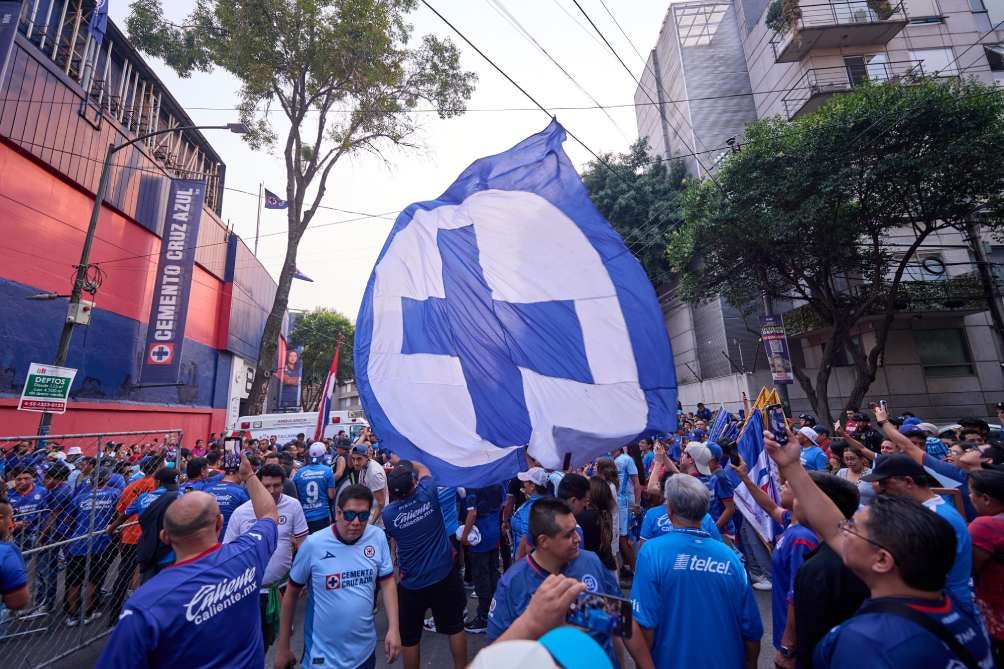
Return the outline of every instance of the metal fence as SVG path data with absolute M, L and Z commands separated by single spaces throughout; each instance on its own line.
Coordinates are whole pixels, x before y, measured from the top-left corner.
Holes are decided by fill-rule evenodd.
M 106 637 L 114 626 L 121 605 L 138 583 L 134 541 L 140 531 L 136 522 L 125 523 L 112 534 L 106 532 L 109 523 L 118 515 L 115 508 L 121 497 L 120 485 L 130 483 L 140 457 L 147 454 L 170 455 L 178 452 L 182 438 L 181 430 L 159 430 L 90 434 L 0 437 L 0 447 L 6 455 L 6 494 L 15 510 L 14 528 L 7 540 L 20 549 L 28 574 L 29 604 L 19 611 L 7 610 L 0 602 L 0 665 L 12 669 L 49 666 Z M 57 462 L 68 464 L 75 473 L 67 484 L 74 487 L 72 502 L 68 508 L 51 504 L 47 488 L 56 484 L 45 472 Z

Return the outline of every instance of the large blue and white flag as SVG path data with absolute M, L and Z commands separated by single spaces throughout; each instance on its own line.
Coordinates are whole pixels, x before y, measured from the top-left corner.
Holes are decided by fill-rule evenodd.
M 760 409 L 755 409 L 750 416 L 737 442 L 739 454 L 747 465 L 749 478 L 777 504 L 781 503 L 780 496 L 779 473 L 776 465 L 769 456 L 764 446 L 764 427 Z M 755 501 L 747 488 L 740 484 L 734 491 L 734 500 L 741 513 L 768 545 L 772 547 L 777 529 L 772 519 Z
M 439 199 L 412 204 L 399 215 L 379 256 L 367 286 L 356 324 L 354 368 L 363 408 L 383 446 L 406 458 L 422 460 L 445 485 L 481 486 L 509 478 L 526 466 L 524 448 L 546 467 L 560 467 L 567 453 L 577 466 L 647 433 L 675 431 L 676 381 L 670 346 L 655 293 L 640 265 L 595 207 L 562 147 L 565 130 L 554 120 L 546 129 L 501 154 L 475 161 Z

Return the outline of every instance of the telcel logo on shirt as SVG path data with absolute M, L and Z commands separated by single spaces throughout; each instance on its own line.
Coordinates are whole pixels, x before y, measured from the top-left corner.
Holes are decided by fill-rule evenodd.
M 686 554 L 679 554 L 676 558 L 673 568 L 675 570 L 682 570 L 722 574 L 727 575 L 731 573 L 731 563 L 728 561 L 722 561 Z

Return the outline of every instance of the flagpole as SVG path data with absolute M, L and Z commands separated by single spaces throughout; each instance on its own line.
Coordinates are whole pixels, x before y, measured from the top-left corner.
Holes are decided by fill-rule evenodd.
M 254 244 L 254 255 L 257 257 L 258 244 L 259 240 L 260 226 L 261 210 L 263 193 L 263 183 L 260 181 L 259 186 L 258 201 L 256 225 L 256 230 Z

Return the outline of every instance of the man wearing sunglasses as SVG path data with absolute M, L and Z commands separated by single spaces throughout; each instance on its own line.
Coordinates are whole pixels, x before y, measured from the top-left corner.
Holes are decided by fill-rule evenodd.
M 375 666 L 377 641 L 374 608 L 375 586 L 379 586 L 388 620 L 388 627 L 384 645 L 387 664 L 393 663 L 400 652 L 401 644 L 398 622 L 398 605 L 391 552 L 383 531 L 370 525 L 374 500 L 371 492 L 366 486 L 351 483 L 339 492 L 335 510 L 335 523 L 309 536 L 300 548 L 290 570 L 287 588 L 283 598 L 274 668 L 285 669 L 297 663 L 291 648 L 291 634 L 298 600 L 305 587 L 310 591 L 304 629 L 304 649 L 300 663 L 306 667 L 347 667 L 371 669 Z
M 851 619 L 832 630 L 815 648 L 813 666 L 822 669 L 857 669 L 863 666 L 920 669 L 952 667 L 989 669 L 994 666 L 988 638 L 980 620 L 945 591 L 947 576 L 955 560 L 955 534 L 950 523 L 910 496 L 878 495 L 871 505 L 859 509 L 852 519 L 846 519 L 836 505 L 816 486 L 800 462 L 800 449 L 790 433 L 788 444 L 780 445 L 765 431 L 765 447 L 782 472 L 806 516 L 807 524 L 840 556 L 846 566 L 865 583 L 872 595 Z

